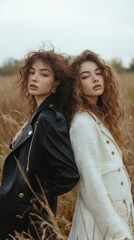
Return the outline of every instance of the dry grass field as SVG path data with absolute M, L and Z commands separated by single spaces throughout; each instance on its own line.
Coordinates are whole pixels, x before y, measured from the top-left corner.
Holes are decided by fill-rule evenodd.
M 20 127 L 27 119 L 27 106 L 26 102 L 22 101 L 19 96 L 19 92 L 13 88 L 15 80 L 16 80 L 16 76 L 0 76 L 0 179 L 1 177 L 2 169 L 5 157 L 9 151 L 8 145 L 13 135 L 17 132 Z M 124 162 L 128 170 L 132 183 L 132 192 L 134 198 L 134 73 L 124 73 L 119 76 L 119 84 L 123 98 L 124 106 L 126 113 L 126 121 L 124 126 L 122 130 L 125 130 L 126 133 L 125 146 L 126 153 L 124 158 Z M 64 195 L 59 198 L 58 209 L 58 213 L 57 217 L 60 230 L 56 230 L 62 233 L 64 235 L 56 239 L 62 239 L 66 240 L 70 227 L 74 206 L 76 195 L 76 189 Z

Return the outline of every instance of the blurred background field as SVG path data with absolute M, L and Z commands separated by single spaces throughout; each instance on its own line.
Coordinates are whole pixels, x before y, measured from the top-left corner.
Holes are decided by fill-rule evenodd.
M 19 91 L 16 89 L 14 84 L 17 78 L 17 74 L 1 74 L 0 77 L 0 180 L 1 178 L 2 170 L 4 161 L 6 156 L 9 151 L 8 145 L 13 136 L 27 119 L 28 117 L 27 107 L 27 103 L 19 97 Z M 134 198 L 134 71 L 119 71 L 118 75 L 120 88 L 123 99 L 123 103 L 125 108 L 126 116 L 126 121 L 123 127 L 123 131 L 125 130 L 126 133 L 125 146 L 126 153 L 124 158 L 124 162 L 129 173 L 131 179 L 132 185 L 132 193 Z M 76 188 L 69 193 L 62 195 L 64 196 L 59 197 L 58 210 L 58 221 L 60 229 L 63 234 L 65 240 L 70 228 L 74 206 L 76 195 L 77 188 Z

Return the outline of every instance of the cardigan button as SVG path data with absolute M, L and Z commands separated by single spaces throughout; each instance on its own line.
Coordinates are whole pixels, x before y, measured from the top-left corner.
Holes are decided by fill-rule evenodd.
M 111 141 L 107 140 L 106 143 L 109 144 L 110 142 Z
M 19 193 L 18 197 L 19 195 L 19 198 L 23 198 L 24 197 L 24 193 Z
M 111 154 L 114 155 L 115 153 L 116 152 L 112 151 Z
M 122 171 L 120 170 L 122 169 L 118 168 L 118 172 Z
M 121 184 L 123 187 L 124 184 L 122 180 Z

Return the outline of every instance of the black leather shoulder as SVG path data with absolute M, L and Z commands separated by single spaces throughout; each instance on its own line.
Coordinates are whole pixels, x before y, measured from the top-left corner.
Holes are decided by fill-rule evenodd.
M 42 119 L 50 123 L 58 121 L 63 121 L 67 122 L 67 121 L 64 115 L 59 109 L 56 105 L 52 104 L 51 104 L 41 112 L 38 117 L 38 121 L 40 121 Z

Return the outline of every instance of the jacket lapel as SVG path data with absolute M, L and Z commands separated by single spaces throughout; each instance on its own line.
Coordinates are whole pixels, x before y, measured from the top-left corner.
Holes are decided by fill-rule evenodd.
M 23 132 L 17 140 L 14 146 L 13 151 L 21 145 L 29 138 L 33 135 L 33 128 L 31 124 L 29 122 L 28 124 L 23 131 Z
M 106 135 L 115 145 L 119 148 L 112 135 L 110 132 L 103 124 L 100 120 L 100 119 L 96 117 L 96 115 L 91 112 L 88 112 L 96 122 L 98 125 L 102 133 Z
M 28 139 L 31 137 L 32 137 L 34 130 L 34 125 L 40 113 L 51 105 L 56 101 L 55 99 L 55 95 L 53 94 L 43 101 L 37 110 L 33 115 L 31 119 L 24 129 L 23 132 L 17 140 L 13 148 L 13 151 L 19 147 L 21 145 Z

